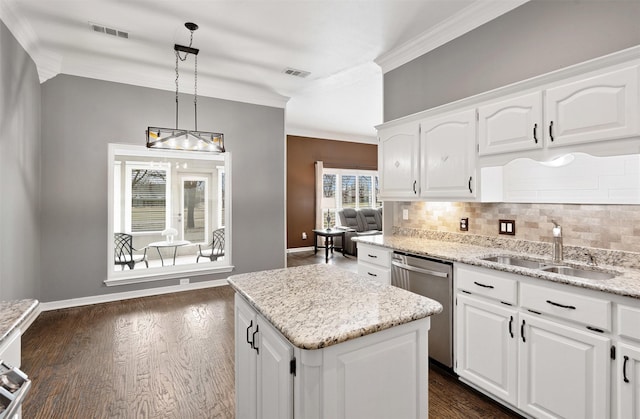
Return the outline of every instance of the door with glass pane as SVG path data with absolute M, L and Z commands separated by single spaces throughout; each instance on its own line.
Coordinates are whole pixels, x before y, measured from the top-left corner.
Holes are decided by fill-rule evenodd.
M 181 206 L 178 220 L 181 225 L 183 239 L 195 243 L 205 243 L 210 240 L 209 223 L 209 179 L 205 176 L 191 176 L 183 175 L 181 178 Z

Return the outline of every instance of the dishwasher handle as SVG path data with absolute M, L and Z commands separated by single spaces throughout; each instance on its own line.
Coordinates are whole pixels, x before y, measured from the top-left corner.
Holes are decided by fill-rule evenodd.
M 448 278 L 449 274 L 445 272 L 434 271 L 420 268 L 412 266 L 402 263 L 395 261 L 391 261 L 392 265 L 397 267 L 403 269 L 410 271 L 424 274 L 437 277 L 444 278 Z

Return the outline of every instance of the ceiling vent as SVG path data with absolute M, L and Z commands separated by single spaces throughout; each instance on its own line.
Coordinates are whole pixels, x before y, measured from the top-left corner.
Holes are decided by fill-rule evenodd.
M 282 72 L 285 74 L 290 75 L 295 77 L 304 78 L 308 77 L 311 73 L 310 72 L 296 69 L 287 67 Z
M 97 23 L 89 22 L 89 25 L 92 31 L 125 39 L 129 39 L 129 34 L 128 32 L 109 27 Z

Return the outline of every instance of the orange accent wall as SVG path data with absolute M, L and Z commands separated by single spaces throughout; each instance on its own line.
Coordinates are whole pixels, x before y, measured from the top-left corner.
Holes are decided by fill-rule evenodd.
M 369 170 L 377 170 L 377 145 L 294 136 L 287 136 L 287 249 L 293 248 L 313 246 L 313 235 L 312 231 L 315 227 L 315 161 L 323 161 L 324 167 Z M 301 232 L 306 232 L 308 238 L 303 241 Z

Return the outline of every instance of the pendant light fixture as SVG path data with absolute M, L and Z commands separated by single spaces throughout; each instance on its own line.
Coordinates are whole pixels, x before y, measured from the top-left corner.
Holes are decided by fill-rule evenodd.
M 175 82 L 176 90 L 175 101 L 176 121 L 175 128 L 170 128 L 148 127 L 146 134 L 148 148 L 176 150 L 218 152 L 220 153 L 225 151 L 224 144 L 224 135 L 221 133 L 198 131 L 197 126 L 197 57 L 200 50 L 192 47 L 193 37 L 194 31 L 198 29 L 198 25 L 189 21 L 184 25 L 191 33 L 189 46 L 175 44 L 174 49 L 176 58 L 175 71 Z M 179 129 L 178 127 L 179 83 L 178 85 L 179 75 L 178 66 L 180 61 L 186 61 L 189 55 L 193 55 L 195 63 L 194 68 L 194 77 L 195 81 L 194 92 L 194 130 Z M 184 52 L 184 57 L 179 54 Z

